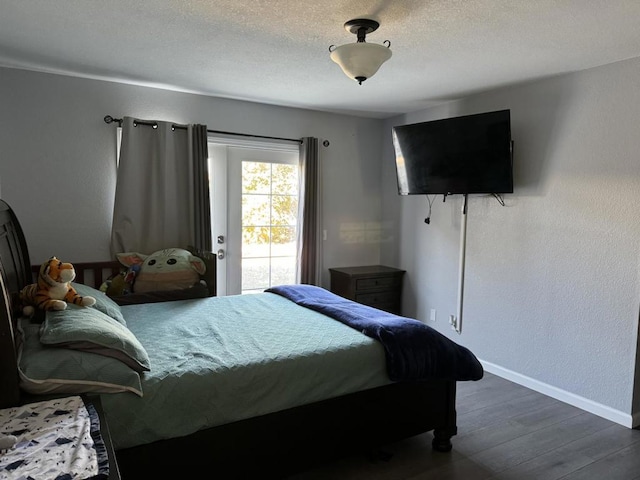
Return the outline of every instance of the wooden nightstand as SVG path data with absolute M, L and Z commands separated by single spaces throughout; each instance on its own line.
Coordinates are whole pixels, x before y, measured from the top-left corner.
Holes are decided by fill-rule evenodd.
M 330 290 L 334 293 L 354 301 L 399 315 L 401 314 L 402 279 L 405 271 L 396 268 L 378 265 L 365 266 L 330 268 L 331 285 Z

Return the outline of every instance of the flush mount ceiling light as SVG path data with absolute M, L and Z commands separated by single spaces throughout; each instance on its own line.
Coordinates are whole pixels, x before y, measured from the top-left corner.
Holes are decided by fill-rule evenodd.
M 350 78 L 354 79 L 361 85 L 366 79 L 371 77 L 377 72 L 381 65 L 391 57 L 390 42 L 387 40 L 382 43 L 387 45 L 365 43 L 366 34 L 373 32 L 379 27 L 379 22 L 368 19 L 354 19 L 344 23 L 344 28 L 349 32 L 357 35 L 357 42 L 343 45 L 338 47 L 332 44 L 329 48 L 331 59 L 340 66 L 344 73 Z

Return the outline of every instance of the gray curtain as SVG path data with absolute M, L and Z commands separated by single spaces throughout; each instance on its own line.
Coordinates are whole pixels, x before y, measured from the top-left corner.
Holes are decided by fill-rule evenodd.
M 212 247 L 212 236 L 209 181 L 208 158 L 208 150 L 207 127 L 204 125 L 193 125 L 191 131 L 191 140 L 192 150 L 191 154 L 194 164 L 194 216 L 195 224 L 194 241 L 193 245 L 198 249 L 207 251 L 211 251 Z
M 148 254 L 160 249 L 172 247 L 185 248 L 190 245 L 210 250 L 211 244 L 206 138 L 206 127 L 197 125 L 177 126 L 169 122 L 138 120 L 125 116 L 123 123 L 121 150 L 117 179 L 111 241 L 111 254 L 133 251 Z
M 300 186 L 298 219 L 299 223 L 297 240 L 298 248 L 298 258 L 296 276 L 296 283 L 316 285 L 320 285 L 321 281 L 320 229 L 321 209 L 320 167 L 318 145 L 318 139 L 313 137 L 304 137 L 300 147 Z

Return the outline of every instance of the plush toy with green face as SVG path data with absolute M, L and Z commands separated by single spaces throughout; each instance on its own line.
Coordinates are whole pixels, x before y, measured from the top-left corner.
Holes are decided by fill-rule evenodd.
M 204 261 L 187 250 L 176 248 L 170 248 L 157 251 L 149 255 L 133 252 L 121 253 L 116 255 L 119 262 L 127 267 L 139 265 L 140 269 L 135 278 L 133 293 L 141 293 L 157 291 L 177 290 L 192 287 L 200 281 L 200 275 L 204 274 L 206 270 Z

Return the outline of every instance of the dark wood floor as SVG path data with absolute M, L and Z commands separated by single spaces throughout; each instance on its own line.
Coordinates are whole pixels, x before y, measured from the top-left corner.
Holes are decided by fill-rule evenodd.
M 335 479 L 402 480 L 530 480 L 582 480 L 587 479 L 610 480 L 640 480 L 640 430 L 629 429 L 486 372 L 484 379 L 477 382 L 462 382 L 458 384 L 458 435 L 453 438 L 453 452 L 446 454 L 433 452 L 430 447 L 432 435 L 428 433 L 382 448 L 380 458 L 374 460 L 358 454 L 288 478 L 294 480 Z M 383 454 L 391 454 L 390 458 L 385 460 Z

